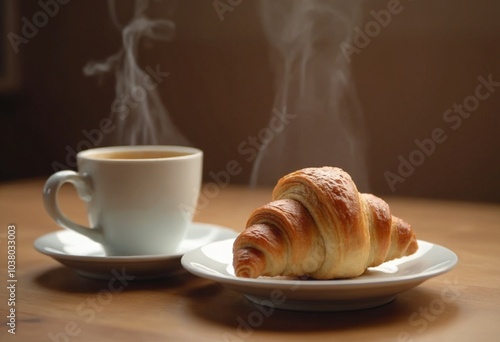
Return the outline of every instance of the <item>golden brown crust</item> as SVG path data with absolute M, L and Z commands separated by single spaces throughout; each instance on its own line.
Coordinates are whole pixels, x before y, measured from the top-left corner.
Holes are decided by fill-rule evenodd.
M 233 249 L 235 254 L 240 250 L 244 249 L 247 256 L 257 250 L 262 253 L 260 257 L 267 261 L 249 266 L 246 258 L 235 257 L 233 265 L 239 277 L 242 268 L 253 277 L 261 275 L 278 275 L 297 276 L 306 274 L 308 270 L 315 268 L 314 259 L 322 259 L 324 253 L 322 245 L 322 240 L 318 234 L 311 231 L 317 229 L 310 215 L 300 203 L 292 200 L 285 199 L 272 202 L 259 208 L 254 211 L 247 222 L 247 226 L 252 229 L 246 229 L 244 234 L 240 234 L 234 244 L 237 248 Z M 286 244 L 290 248 L 283 248 Z M 288 227 L 283 229 L 277 227 Z
M 362 197 L 366 204 L 365 214 L 367 215 L 367 223 L 370 228 L 370 256 L 367 264 L 369 267 L 378 265 L 384 262 L 388 253 L 390 245 L 392 215 L 390 213 L 389 207 L 387 203 L 381 199 L 371 194 L 362 194 Z
M 342 278 L 350 276 L 342 270 L 355 267 L 352 263 L 353 259 L 346 254 L 356 254 L 363 258 L 366 253 L 365 240 L 360 239 L 365 233 L 360 227 L 362 217 L 357 188 L 349 175 L 340 169 L 331 167 L 307 168 L 293 172 L 279 180 L 273 192 L 273 199 L 287 198 L 296 200 L 304 206 L 313 218 L 324 241 L 326 253 L 321 267 L 316 270 L 312 277 L 320 279 L 330 278 L 331 274 L 342 274 Z M 362 269 L 359 264 L 357 268 Z
M 418 250 L 418 245 L 415 233 L 413 231 L 410 225 L 401 219 L 393 216 L 392 224 L 391 229 L 391 247 L 388 254 L 386 258 L 387 260 L 391 260 L 397 258 L 410 255 L 414 253 Z
M 245 231 L 238 236 L 233 247 L 233 265 L 237 276 L 254 278 L 263 275 L 307 276 L 318 279 L 349 278 L 361 275 L 368 267 L 378 265 L 385 261 L 413 253 L 418 247 L 415 236 L 410 226 L 400 219 L 393 217 L 386 202 L 371 194 L 360 194 L 350 176 L 341 169 L 332 167 L 302 169 L 291 173 L 279 180 L 273 192 L 273 202 L 255 210 L 249 219 Z

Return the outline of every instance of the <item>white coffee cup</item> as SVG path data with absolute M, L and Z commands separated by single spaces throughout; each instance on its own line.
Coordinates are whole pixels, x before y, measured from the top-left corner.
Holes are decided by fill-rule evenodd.
M 74 231 L 102 244 L 108 255 L 154 255 L 175 253 L 183 239 L 194 215 L 202 179 L 203 152 L 195 148 L 179 146 L 119 146 L 90 149 L 77 153 L 78 172 L 67 170 L 57 172 L 48 178 L 43 191 L 44 204 L 49 215 L 61 226 Z M 62 213 L 58 205 L 57 195 L 60 188 L 66 182 L 73 184 L 82 200 L 86 202 L 89 221 L 91 228 L 85 227 L 72 221 Z

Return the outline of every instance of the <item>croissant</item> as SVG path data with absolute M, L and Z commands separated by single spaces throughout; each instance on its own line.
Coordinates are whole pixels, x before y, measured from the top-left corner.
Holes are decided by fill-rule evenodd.
M 237 277 L 256 278 L 260 276 L 279 276 L 306 277 L 316 279 L 351 278 L 359 276 L 369 267 L 377 266 L 386 261 L 413 254 L 418 248 L 416 237 L 410 225 L 399 218 L 391 215 L 388 203 L 371 194 L 359 193 L 350 175 L 339 168 L 331 167 L 301 169 L 289 174 L 279 180 L 272 193 L 273 201 L 255 210 L 248 219 L 245 230 L 237 237 L 233 245 L 233 266 Z

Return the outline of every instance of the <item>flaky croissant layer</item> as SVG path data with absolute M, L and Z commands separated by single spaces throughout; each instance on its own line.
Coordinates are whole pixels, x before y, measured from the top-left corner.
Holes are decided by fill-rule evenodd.
M 233 245 L 233 265 L 236 276 L 251 278 L 262 276 L 304 276 L 316 279 L 353 278 L 360 275 L 369 267 L 377 266 L 386 261 L 413 254 L 418 248 L 416 237 L 410 225 L 398 218 L 391 215 L 388 204 L 374 195 L 359 193 L 350 176 L 340 168 L 330 167 L 302 169 L 289 174 L 279 180 L 273 191 L 273 201 L 255 210 L 247 221 L 246 229 L 238 236 Z

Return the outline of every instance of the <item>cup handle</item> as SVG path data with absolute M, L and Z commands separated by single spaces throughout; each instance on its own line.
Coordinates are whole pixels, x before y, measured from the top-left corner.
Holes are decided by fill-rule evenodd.
M 72 221 L 62 213 L 58 205 L 58 200 L 57 198 L 60 187 L 65 183 L 71 183 L 76 189 L 79 196 L 83 201 L 88 202 L 92 199 L 92 189 L 89 179 L 74 171 L 68 170 L 64 170 L 55 173 L 49 177 L 45 184 L 43 191 L 43 199 L 46 211 L 56 223 L 63 227 L 74 231 L 89 238 L 94 241 L 100 243 L 102 242 L 102 232 L 99 227 L 89 228 L 78 224 Z

